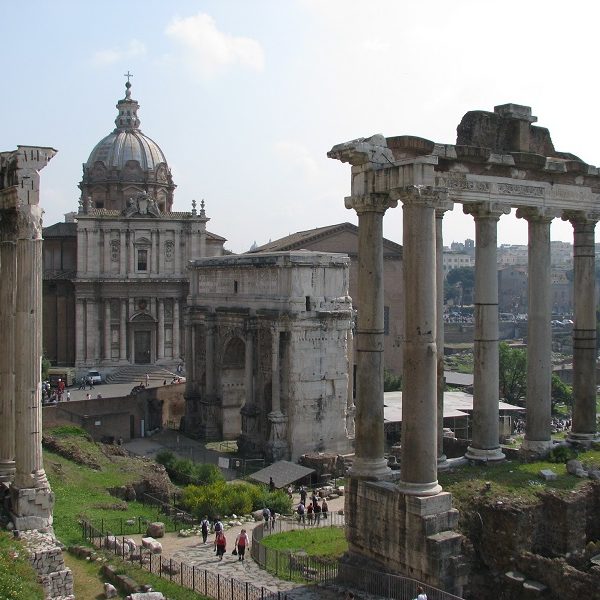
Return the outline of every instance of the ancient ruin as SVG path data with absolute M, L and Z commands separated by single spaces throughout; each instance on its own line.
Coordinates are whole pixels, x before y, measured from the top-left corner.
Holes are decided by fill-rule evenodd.
M 18 146 L 16 151 L 0 153 L 0 310 L 0 379 L 0 497 L 7 495 L 12 528 L 19 534 L 23 530 L 26 544 L 30 545 L 34 565 L 41 577 L 46 597 L 70 597 L 73 588 L 71 571 L 65 568 L 62 552 L 54 538 L 52 529 L 54 497 L 43 466 L 42 453 L 41 372 L 42 344 L 41 326 L 42 304 L 42 209 L 39 204 L 40 172 L 57 152 L 48 147 Z
M 186 315 L 188 349 L 186 355 L 194 358 L 187 365 L 185 432 L 210 440 L 238 440 L 239 449 L 249 456 L 263 456 L 273 461 L 284 459 L 296 460 L 304 453 L 325 450 L 342 453 L 349 452 L 354 423 L 354 404 L 348 389 L 348 346 L 351 335 L 352 308 L 348 290 L 348 259 L 345 255 L 303 251 L 226 256 L 193 261 L 190 268 L 190 294 Z
M 500 217 L 517 208 L 517 217 L 528 220 L 529 250 L 529 325 L 526 433 L 523 450 L 539 455 L 551 448 L 550 409 L 551 347 L 550 264 L 550 223 L 554 217 L 572 222 L 574 235 L 575 307 L 574 342 L 574 409 L 571 442 L 585 445 L 597 440 L 595 398 L 596 325 L 594 283 L 594 227 L 600 217 L 599 170 L 571 154 L 555 151 L 547 129 L 535 126 L 530 107 L 508 104 L 495 107 L 494 112 L 470 111 L 461 119 L 455 146 L 411 136 L 362 138 L 334 146 L 327 156 L 352 164 L 351 194 L 344 202 L 358 213 L 360 235 L 359 314 L 356 342 L 358 349 L 356 443 L 356 459 L 350 473 L 350 489 L 346 500 L 351 561 L 371 561 L 382 568 L 398 571 L 460 594 L 465 575 L 460 555 L 460 536 L 453 532 L 457 516 L 451 507 L 451 498 L 437 483 L 440 387 L 440 311 L 441 233 L 443 214 L 457 202 L 475 219 L 476 243 L 474 411 L 473 438 L 466 457 L 481 462 L 503 460 L 498 431 L 498 308 L 496 268 L 497 224 Z M 402 442 L 402 465 L 400 479 L 392 481 L 383 453 L 383 384 L 381 376 L 383 325 L 381 238 L 384 212 L 401 202 L 403 210 L 405 313 Z M 372 512 L 378 514 L 378 530 L 392 536 L 372 535 Z

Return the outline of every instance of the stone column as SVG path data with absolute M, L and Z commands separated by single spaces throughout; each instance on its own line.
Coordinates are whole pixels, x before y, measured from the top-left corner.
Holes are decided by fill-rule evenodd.
M 15 330 L 16 288 L 14 284 L 16 280 L 16 244 L 14 240 L 14 229 L 16 225 L 15 213 L 9 216 L 8 211 L 2 211 L 0 222 L 0 272 L 4 285 L 0 285 L 0 345 L 0 482 L 7 482 L 13 479 L 15 471 L 15 397 L 14 393 L 15 375 Z
M 85 364 L 85 331 L 86 327 L 85 322 L 86 315 L 85 308 L 85 301 L 81 298 L 76 298 L 75 310 L 76 314 L 75 326 L 76 332 L 76 365 L 81 365 Z
M 135 255 L 134 236 L 134 231 L 129 229 L 128 234 L 128 255 L 129 273 L 132 274 L 136 273 Z
M 151 231 L 151 254 L 149 258 L 149 270 L 151 274 L 158 272 L 156 266 L 157 264 L 156 260 L 157 258 L 157 242 L 156 244 L 157 232 L 155 231 Z
M 287 416 L 282 413 L 281 408 L 280 363 L 279 349 L 280 343 L 280 329 L 276 324 L 271 327 L 272 342 L 271 357 L 271 411 L 268 415 L 270 427 L 268 447 L 269 458 L 274 462 L 288 458 L 289 452 L 287 440 Z
M 127 299 L 121 299 L 120 306 L 120 322 L 119 343 L 120 341 L 119 357 L 121 362 L 127 361 L 127 351 L 126 353 L 127 345 Z
M 244 380 L 245 388 L 245 405 L 248 406 L 253 405 L 254 401 L 254 350 L 253 329 L 248 329 L 246 333 L 245 364 Z
M 104 329 L 104 360 L 107 362 L 111 360 L 111 303 L 110 299 L 104 299 Z
M 573 332 L 573 414 L 572 429 L 568 437 L 568 441 L 587 444 L 599 439 L 596 423 L 596 300 L 595 279 L 595 242 L 594 233 L 596 222 L 600 218 L 599 214 L 589 215 L 579 212 L 571 212 L 564 215 L 572 224 L 574 231 L 573 257 L 574 261 L 574 310 L 575 314 Z
M 173 357 L 174 360 L 178 360 L 181 354 L 180 327 L 180 310 L 179 299 L 175 298 L 173 301 L 173 326 L 172 335 Z
M 85 352 L 86 356 L 86 361 L 90 367 L 97 359 L 96 352 L 99 332 L 98 327 L 98 306 L 95 300 L 88 298 L 86 300 L 86 348 Z
M 215 371 L 214 348 L 214 344 L 215 324 L 212 318 L 208 314 L 205 320 L 206 334 L 206 375 L 205 379 L 206 383 L 206 396 L 211 400 L 215 394 Z
M 423 186 L 412 186 L 401 191 L 400 196 L 403 206 L 403 252 L 405 301 L 402 428 L 401 480 L 398 484 L 401 492 L 408 495 L 429 496 L 438 494 L 442 489 L 437 480 L 437 411 L 437 402 L 436 293 L 436 254 L 435 209 L 439 203 L 446 200 L 445 196 Z
M 472 440 L 465 457 L 471 460 L 487 462 L 502 460 L 506 457 L 501 450 L 499 440 L 499 336 L 498 313 L 497 225 L 500 215 L 510 213 L 510 207 L 488 202 L 463 205 L 463 211 L 474 216 L 476 233 L 475 252 L 475 280 L 474 319 L 475 323 L 474 340 L 474 394 Z
M 164 301 L 161 297 L 158 301 L 158 329 L 157 333 L 158 341 L 158 355 L 157 359 L 160 360 L 164 359 L 164 332 L 165 328 L 164 313 Z
M 352 196 L 345 199 L 346 208 L 352 208 L 357 212 L 359 225 L 358 254 L 358 312 L 357 333 L 355 342 L 357 351 L 357 380 L 355 434 L 355 458 L 349 474 L 353 478 L 377 480 L 387 478 L 391 473 L 384 455 L 384 417 L 383 374 L 384 318 L 383 277 L 383 217 L 386 210 L 397 205 L 397 201 L 391 200 L 388 194 L 370 194 L 362 196 Z
M 354 342 L 352 329 L 351 325 L 347 335 L 347 359 L 348 383 L 346 409 L 346 433 L 349 439 L 355 439 L 355 421 L 356 409 L 354 399 Z
M 165 269 L 164 268 L 164 242 L 166 237 L 160 229 L 157 232 L 158 260 L 158 273 L 164 273 Z
M 527 451 L 542 455 L 552 446 L 551 433 L 551 377 L 552 371 L 551 352 L 552 346 L 551 323 L 551 265 L 550 224 L 555 215 L 545 209 L 531 208 L 517 209 L 517 217 L 528 220 L 528 271 L 529 275 L 528 290 L 528 345 L 527 350 L 526 433 L 522 448 Z
M 453 204 L 449 203 L 445 206 L 435 208 L 436 265 L 436 295 L 437 299 L 436 322 L 437 372 L 437 455 L 438 469 L 444 469 L 448 467 L 447 458 L 443 451 L 444 405 L 444 392 L 445 388 L 444 365 L 444 281 L 443 258 L 443 218 L 446 211 L 452 209 Z
M 15 331 L 19 335 L 15 348 L 15 449 L 16 471 L 11 493 L 11 510 L 14 526 L 18 529 L 36 529 L 52 525 L 52 510 L 54 499 L 43 467 L 42 456 L 41 366 L 42 348 L 42 240 L 41 236 L 42 210 L 38 205 L 21 207 L 19 213 L 16 252 L 17 257 Z
M 103 271 L 107 276 L 111 271 L 111 244 L 110 246 L 111 238 L 111 230 L 103 230 L 103 234 L 102 238 L 103 242 Z

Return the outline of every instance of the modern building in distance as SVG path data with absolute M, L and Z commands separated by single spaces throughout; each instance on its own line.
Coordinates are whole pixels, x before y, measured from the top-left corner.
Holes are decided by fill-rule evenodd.
M 141 131 L 137 101 L 131 98 L 131 83 L 127 81 L 125 97 L 118 101 L 114 130 L 96 144 L 83 167 L 83 176 L 79 186 L 81 193 L 78 211 L 67 214 L 64 222 L 44 228 L 43 285 L 43 339 L 45 354 L 54 365 L 74 365 L 82 369 L 102 368 L 105 372 L 117 367 L 134 364 L 174 365 L 181 361 L 184 352 L 183 331 L 183 311 L 189 288 L 186 266 L 188 261 L 196 258 L 222 255 L 225 239 L 206 230 L 207 219 L 203 201 L 198 211 L 194 200 L 190 212 L 172 212 L 175 186 L 167 160 L 159 145 Z

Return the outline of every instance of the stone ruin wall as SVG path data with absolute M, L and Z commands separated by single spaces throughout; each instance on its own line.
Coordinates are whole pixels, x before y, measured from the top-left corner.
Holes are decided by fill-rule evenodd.
M 497 499 L 493 502 L 482 494 L 472 505 L 461 510 L 461 524 L 467 533 L 472 565 L 471 597 L 483 600 L 526 600 L 537 597 L 547 600 L 571 600 L 596 597 L 600 586 L 600 566 L 591 566 L 590 557 L 600 554 L 600 484 L 594 482 L 586 485 L 580 490 L 568 494 L 548 492 L 540 494 L 538 502 L 529 506 Z

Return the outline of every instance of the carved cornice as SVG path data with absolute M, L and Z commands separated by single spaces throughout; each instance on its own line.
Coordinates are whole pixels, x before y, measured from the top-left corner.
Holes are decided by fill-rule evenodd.
M 397 206 L 397 200 L 391 199 L 389 194 L 385 193 L 373 193 L 364 195 L 345 197 L 345 204 L 346 208 L 355 210 L 359 215 L 368 212 L 385 213 L 388 208 L 393 208 Z

